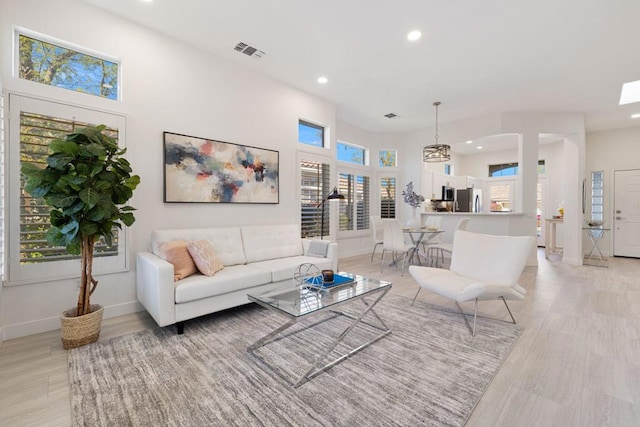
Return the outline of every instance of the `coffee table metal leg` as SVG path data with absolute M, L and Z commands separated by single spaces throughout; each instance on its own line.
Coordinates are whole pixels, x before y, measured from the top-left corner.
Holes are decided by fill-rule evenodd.
M 292 326 L 296 323 L 296 318 L 288 320 L 289 321 L 277 328 L 273 331 L 247 347 L 247 351 L 252 351 L 267 344 L 269 340 L 279 334 Z
M 324 352 L 319 355 L 311 367 L 297 382 L 294 386 L 296 388 L 323 372 L 329 369 L 344 360 L 376 342 L 387 335 L 392 332 L 384 325 L 386 330 L 381 334 L 364 344 L 346 353 L 321 367 L 319 367 L 322 361 L 344 338 L 362 319 L 386 294 L 390 290 L 387 287 L 373 303 L 369 305 L 365 300 L 366 309 L 353 319 L 352 323 L 342 332 L 338 338 L 333 341 Z M 373 312 L 379 320 L 381 319 Z
M 311 367 L 292 385 L 296 388 L 329 369 L 344 360 L 364 349 L 392 332 L 373 309 L 373 308 L 386 294 L 390 289 L 390 287 L 382 290 L 377 298 L 371 303 L 367 302 L 364 298 L 361 298 L 366 308 L 359 315 L 353 315 L 338 311 L 334 311 L 335 315 L 342 315 L 351 319 L 351 323 L 315 360 Z M 381 331 L 381 333 L 369 341 L 351 350 L 323 366 L 320 366 L 325 357 L 329 355 L 345 337 L 358 323 L 362 323 L 372 327 Z M 295 324 L 297 319 L 293 318 L 260 339 L 254 343 L 247 347 L 247 351 L 253 355 L 287 382 L 289 382 L 286 378 L 258 354 L 255 353 L 254 350 L 267 344 L 272 341 L 274 337 L 280 334 Z M 364 316 L 371 311 L 382 326 L 382 327 L 363 320 Z M 325 321 L 330 319 L 325 319 L 309 326 L 299 331 L 291 332 L 295 334 Z

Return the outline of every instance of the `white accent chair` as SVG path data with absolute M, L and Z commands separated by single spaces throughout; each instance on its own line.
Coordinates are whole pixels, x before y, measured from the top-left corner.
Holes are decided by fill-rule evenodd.
M 371 229 L 372 235 L 372 239 L 374 244 L 371 256 L 371 262 L 373 262 L 373 258 L 375 253 L 375 251 L 378 246 L 383 244 L 383 237 L 384 233 L 383 226 L 383 221 L 381 216 L 376 216 L 372 215 L 370 218 Z
M 534 246 L 536 240 L 531 236 L 502 236 L 473 233 L 462 230 L 455 231 L 451 266 L 450 270 L 418 266 L 410 266 L 409 271 L 420 287 L 413 300 L 412 305 L 423 288 L 443 297 L 454 300 L 473 336 L 475 335 L 478 301 L 502 299 L 514 324 L 516 322 L 505 300 L 522 300 L 526 294 L 526 290 L 517 284 L 525 265 L 527 258 Z M 475 300 L 472 328 L 465 314 L 459 303 Z
M 431 261 L 431 265 L 434 265 L 434 257 L 435 259 L 435 267 L 441 267 L 444 263 L 444 256 L 445 252 L 451 254 L 453 251 L 453 242 L 450 243 L 446 242 L 436 242 L 428 246 L 427 253 L 427 258 Z M 466 230 L 467 225 L 470 220 L 469 218 L 464 218 L 459 220 L 455 228 L 454 233 L 458 230 Z
M 410 244 L 405 243 L 404 238 L 404 233 L 400 221 L 396 219 L 384 219 L 383 224 L 384 233 L 383 240 L 383 249 L 381 267 L 381 271 L 382 273 L 385 262 L 385 255 L 387 251 L 391 251 L 393 255 L 393 263 L 397 266 L 398 262 L 397 255 L 402 254 L 402 264 L 401 275 L 403 275 L 406 260 L 411 252 L 414 250 L 414 246 Z

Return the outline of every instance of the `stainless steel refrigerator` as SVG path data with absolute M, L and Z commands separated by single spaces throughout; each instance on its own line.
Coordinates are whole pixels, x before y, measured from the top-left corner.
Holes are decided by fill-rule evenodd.
M 482 190 L 474 188 L 468 188 L 466 189 L 460 189 L 456 190 L 456 194 L 455 209 L 456 212 L 482 212 Z

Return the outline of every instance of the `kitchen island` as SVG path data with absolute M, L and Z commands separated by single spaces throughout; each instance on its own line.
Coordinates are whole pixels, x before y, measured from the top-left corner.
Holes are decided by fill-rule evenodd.
M 523 213 L 512 212 L 420 212 L 421 223 L 426 225 L 428 217 L 433 216 L 440 217 L 440 229 L 445 231 L 437 237 L 439 241 L 453 243 L 453 234 L 458 223 L 463 218 L 470 218 L 466 230 L 477 233 L 492 234 L 503 236 L 536 236 L 536 218 L 532 215 L 527 215 Z M 527 261 L 527 266 L 533 266 L 538 265 L 536 250 L 533 250 Z
M 523 213 L 505 212 L 479 213 L 467 212 L 421 212 L 421 223 L 426 224 L 428 216 L 436 216 L 441 218 L 441 229 L 445 231 L 439 236 L 439 240 L 445 242 L 453 242 L 453 233 L 458 222 L 464 218 L 469 218 L 470 220 L 466 228 L 468 231 L 487 234 L 500 235 L 511 235 L 515 236 L 526 235 L 531 235 L 535 236 L 535 217 L 527 215 Z M 526 265 L 537 265 L 535 254 L 533 253 Z

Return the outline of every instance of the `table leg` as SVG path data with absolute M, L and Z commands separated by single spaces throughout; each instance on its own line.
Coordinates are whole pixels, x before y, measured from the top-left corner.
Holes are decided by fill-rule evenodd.
M 545 258 L 548 259 L 550 254 L 551 246 L 550 248 L 551 242 L 551 228 L 550 223 L 549 221 L 545 221 Z
M 374 343 L 392 332 L 383 322 L 384 328 L 382 333 L 366 343 L 346 353 L 321 367 L 320 366 L 321 362 L 328 354 L 332 352 L 335 348 L 356 325 L 361 322 L 363 317 L 372 310 L 375 305 L 386 295 L 390 288 L 386 288 L 377 299 L 370 304 L 364 303 L 367 307 L 364 311 L 354 318 L 351 324 L 330 344 L 326 350 L 316 357 L 316 359 L 310 369 L 294 384 L 294 388 L 296 388 L 323 372 Z M 376 318 L 380 319 L 376 314 Z
M 362 297 L 365 309 L 356 315 L 335 311 L 334 315 L 343 315 L 353 320 L 348 327 L 335 339 L 328 346 L 322 353 L 317 356 L 309 369 L 292 385 L 296 388 L 339 363 L 371 345 L 392 332 L 373 309 L 382 298 L 386 295 L 390 287 L 381 290 L 380 295 L 376 297 L 374 301 L 368 302 Z M 381 333 L 374 337 L 369 341 L 341 355 L 337 358 L 323 365 L 322 364 L 323 360 L 333 351 L 349 332 L 353 330 L 360 322 L 381 331 Z M 297 319 L 293 318 L 273 331 L 249 346 L 246 350 L 286 381 L 290 381 L 284 375 L 272 366 L 264 359 L 260 355 L 255 353 L 254 350 L 265 345 L 271 341 L 275 341 L 273 338 L 295 324 Z M 370 311 L 383 326 L 379 326 L 363 320 L 363 319 Z M 306 329 L 323 322 L 328 319 L 310 325 Z M 301 331 L 294 331 L 292 334 L 297 333 Z

